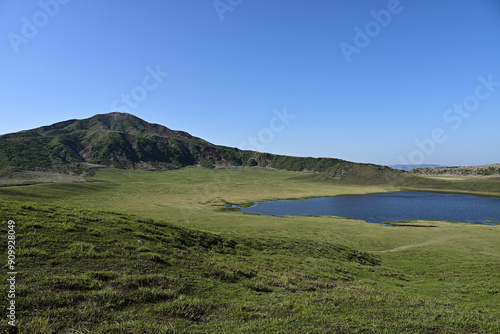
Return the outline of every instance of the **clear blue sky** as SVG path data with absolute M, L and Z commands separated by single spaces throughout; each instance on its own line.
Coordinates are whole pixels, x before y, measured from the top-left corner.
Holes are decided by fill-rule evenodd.
M 0 107 L 1 113 L 0 134 L 28 129 L 68 119 L 79 119 L 113 111 L 127 111 L 145 120 L 188 132 L 216 144 L 298 156 L 335 157 L 353 161 L 392 164 L 407 162 L 453 165 L 500 163 L 500 3 L 496 0 L 317 0 L 222 0 L 218 1 L 162 0 L 141 1 L 121 0 L 52 0 L 30 1 L 0 1 Z M 296 117 L 282 117 L 285 112 Z

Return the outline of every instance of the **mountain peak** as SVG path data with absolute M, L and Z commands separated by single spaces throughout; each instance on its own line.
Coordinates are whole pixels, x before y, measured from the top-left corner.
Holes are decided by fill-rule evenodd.
M 133 135 L 138 135 L 138 134 L 154 136 L 171 136 L 179 131 L 173 131 L 162 125 L 150 123 L 132 114 L 119 112 L 110 112 L 112 113 L 98 114 L 90 118 L 77 121 L 82 130 L 98 131 L 102 130 L 119 132 L 124 134 Z M 190 134 L 185 134 L 189 137 L 193 137 Z
M 147 122 L 129 113 L 112 112 L 105 114 L 98 114 L 86 119 L 74 119 L 16 133 L 0 136 L 0 169 L 25 170 L 79 170 L 81 163 L 89 163 L 122 168 L 146 168 L 161 169 L 176 168 L 195 164 L 203 159 L 193 156 L 191 149 L 201 151 L 212 144 L 184 132 L 171 130 L 164 126 Z
M 117 112 L 116 110 L 115 112 L 105 113 L 104 115 L 120 116 L 131 117 L 129 116 L 135 117 L 136 117 L 136 116 L 129 113 Z
M 141 119 L 133 114 L 120 112 L 115 111 L 115 112 L 106 113 L 102 114 L 98 114 L 93 117 L 100 116 L 107 116 L 115 118 L 126 118 Z

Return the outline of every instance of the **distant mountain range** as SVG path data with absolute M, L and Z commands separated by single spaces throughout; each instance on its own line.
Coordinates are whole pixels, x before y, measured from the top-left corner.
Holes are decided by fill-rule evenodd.
M 405 165 L 400 164 L 396 165 L 391 165 L 388 167 L 395 169 L 409 171 L 413 169 L 420 168 L 435 168 L 446 167 L 448 166 L 444 166 L 432 164 L 411 165 Z
M 173 169 L 189 166 L 196 166 L 209 168 L 239 166 L 262 167 L 294 171 L 325 172 L 325 177 L 337 180 L 349 179 L 354 181 L 360 178 L 369 177 L 369 183 L 385 182 L 400 173 L 388 167 L 369 164 L 359 164 L 333 158 L 309 158 L 285 156 L 258 152 L 216 145 L 181 131 L 175 131 L 161 125 L 149 123 L 130 114 L 114 112 L 114 113 L 96 115 L 88 119 L 63 121 L 52 125 L 0 136 L 0 171 L 48 171 L 85 173 L 91 167 L 102 166 L 129 169 L 158 170 Z

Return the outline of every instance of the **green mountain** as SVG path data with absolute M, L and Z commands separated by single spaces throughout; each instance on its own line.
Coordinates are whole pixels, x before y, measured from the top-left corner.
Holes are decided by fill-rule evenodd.
M 36 171 L 85 172 L 90 167 L 97 165 L 126 169 L 172 169 L 190 166 L 199 166 L 207 168 L 236 166 L 267 167 L 292 171 L 326 172 L 325 177 L 341 181 L 345 174 L 350 181 L 355 180 L 358 175 L 369 174 L 370 183 L 378 183 L 377 174 L 381 176 L 380 183 L 399 173 L 387 167 L 365 164 L 356 164 L 333 158 L 304 158 L 270 154 L 216 145 L 181 131 L 175 131 L 161 125 L 149 123 L 130 114 L 113 112 L 108 114 L 100 114 L 84 120 L 70 120 L 30 130 L 0 136 L 0 171 Z

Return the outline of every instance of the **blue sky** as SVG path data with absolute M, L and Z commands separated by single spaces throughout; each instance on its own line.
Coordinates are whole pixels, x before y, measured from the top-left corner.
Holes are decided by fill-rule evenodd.
M 188 132 L 216 144 L 297 156 L 335 157 L 353 161 L 383 164 L 414 163 L 434 163 L 448 165 L 500 163 L 500 130 L 500 3 L 495 0 L 376 0 L 309 1 L 219 0 L 214 1 L 164 0 L 139 1 L 123 0 L 42 0 L 38 1 L 4 1 L 0 3 L 0 86 L 1 134 L 28 129 L 68 119 L 79 119 L 113 111 L 127 111 L 145 120 Z

